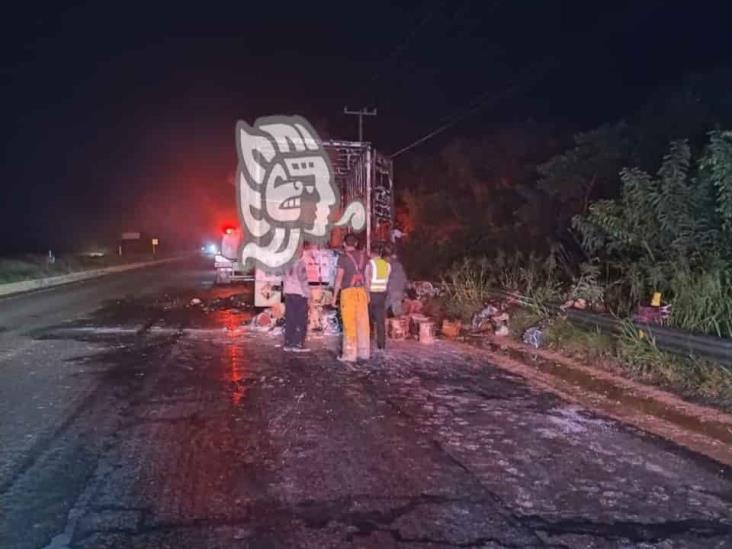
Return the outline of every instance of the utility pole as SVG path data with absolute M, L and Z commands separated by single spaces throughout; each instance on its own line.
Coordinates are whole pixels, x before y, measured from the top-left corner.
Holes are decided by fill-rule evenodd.
M 376 116 L 377 112 L 376 108 L 369 110 L 367 108 L 363 108 L 360 110 L 349 110 L 347 106 L 344 109 L 344 114 L 358 116 L 359 120 L 359 142 L 363 142 L 363 116 Z

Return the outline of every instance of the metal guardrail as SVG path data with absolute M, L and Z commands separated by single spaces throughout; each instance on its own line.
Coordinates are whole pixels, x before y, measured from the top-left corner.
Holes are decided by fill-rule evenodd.
M 688 357 L 707 358 L 725 365 L 732 366 L 732 340 L 718 337 L 695 333 L 669 327 L 639 322 L 632 322 L 636 327 L 651 337 L 659 349 L 674 354 Z M 622 330 L 621 321 L 605 315 L 569 309 L 564 311 L 569 321 L 577 325 L 598 329 L 606 333 L 618 333 Z
M 717 337 L 659 325 L 637 322 L 632 322 L 636 327 L 653 339 L 658 349 L 677 355 L 695 358 L 706 358 L 727 366 L 732 366 L 732 339 Z M 561 310 L 558 304 L 550 304 L 546 308 L 553 313 L 566 315 L 567 319 L 574 324 L 586 328 L 596 329 L 604 333 L 619 334 L 623 330 L 622 321 L 606 314 L 594 313 L 573 309 Z M 530 303 L 526 297 L 506 292 L 492 292 L 497 296 L 506 298 L 510 296 L 525 304 Z

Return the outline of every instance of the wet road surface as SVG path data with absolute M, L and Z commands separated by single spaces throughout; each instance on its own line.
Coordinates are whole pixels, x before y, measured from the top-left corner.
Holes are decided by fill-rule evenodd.
M 488 363 L 478 350 L 443 341 L 430 347 L 413 342 L 393 343 L 388 356 L 359 367 L 346 367 L 335 360 L 336 339 L 312 340 L 313 353 L 292 356 L 279 349 L 280 338 L 245 329 L 247 287 L 211 288 L 212 274 L 191 265 L 121 275 L 106 280 L 0 301 L 0 548 L 209 547 L 729 547 L 732 536 L 732 486 L 729 469 L 657 438 L 565 402 Z M 205 307 L 189 305 L 193 296 L 203 299 Z

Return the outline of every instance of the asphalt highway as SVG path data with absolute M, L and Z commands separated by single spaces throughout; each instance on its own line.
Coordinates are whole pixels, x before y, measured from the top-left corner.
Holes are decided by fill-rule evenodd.
M 467 347 L 443 341 L 429 347 L 413 341 L 392 342 L 386 356 L 352 368 L 336 361 L 337 338 L 311 339 L 311 354 L 287 354 L 281 349 L 281 337 L 249 329 L 251 287 L 213 287 L 214 274 L 206 264 L 193 260 L 0 300 L 0 548 L 59 548 L 402 547 L 427 548 L 458 547 L 732 547 L 732 483 L 728 468 L 643 432 L 564 401 L 491 364 Z

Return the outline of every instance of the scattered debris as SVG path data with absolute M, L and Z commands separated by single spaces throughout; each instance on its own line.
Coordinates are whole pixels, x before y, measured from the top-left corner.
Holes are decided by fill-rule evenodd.
M 342 330 L 338 312 L 334 309 L 324 309 L 321 314 L 322 333 L 325 335 L 336 335 L 340 334 Z
M 403 340 L 409 335 L 409 316 L 403 316 L 402 317 L 390 318 L 387 324 L 389 338 L 397 340 Z
M 499 313 L 498 308 L 490 304 L 488 304 L 479 312 L 473 315 L 471 325 L 473 330 L 479 331 L 483 331 L 488 328 L 492 328 L 491 322 L 491 317 Z
M 441 330 L 442 335 L 449 338 L 456 338 L 460 335 L 462 328 L 462 323 L 459 321 L 452 321 L 447 319 L 443 320 Z
M 260 331 L 267 331 L 273 327 L 274 327 L 275 322 L 270 312 L 268 311 L 263 311 L 252 318 L 251 324 L 251 328 Z
M 531 346 L 535 348 L 539 348 L 543 346 L 544 342 L 544 332 L 540 327 L 536 326 L 532 326 L 524 331 L 522 337 L 522 341 L 526 344 Z
M 429 317 L 423 314 L 412 314 L 408 316 L 409 320 L 409 333 L 417 338 L 419 335 L 420 323 L 429 321 Z
M 500 326 L 495 330 L 494 335 L 499 336 L 508 336 L 510 333 L 509 329 L 507 325 L 504 324 Z
M 332 299 L 332 291 L 323 287 L 312 287 L 309 303 L 308 316 L 308 333 L 316 334 L 320 333 L 331 335 L 340 333 L 340 326 L 337 311 L 331 307 Z
M 426 344 L 430 344 L 434 343 L 435 331 L 435 326 L 433 321 L 427 320 L 419 322 L 419 327 L 418 338 L 420 343 Z
M 207 308 L 211 309 L 220 310 L 231 309 L 244 310 L 253 308 L 251 296 L 247 294 L 235 294 L 230 296 L 215 298 L 207 304 Z
M 586 299 L 582 298 L 575 299 L 570 299 L 560 306 L 561 310 L 571 309 L 583 310 L 587 309 L 587 303 Z
M 478 331 L 484 331 L 497 330 L 507 325 L 510 317 L 507 311 L 503 310 L 504 304 L 499 304 L 489 303 L 479 312 L 473 315 L 471 325 L 473 330 Z
M 405 298 L 402 303 L 402 308 L 405 315 L 418 314 L 423 310 L 424 305 L 422 301 L 418 299 Z
M 639 306 L 637 313 L 633 317 L 633 321 L 650 324 L 662 325 L 666 324 L 671 314 L 671 305 L 664 305 L 659 307 L 653 306 Z
M 510 318 L 510 317 L 508 313 L 505 311 L 491 317 L 491 321 L 495 324 L 498 325 L 503 324 L 507 324 Z
M 273 319 L 278 320 L 284 318 L 285 312 L 285 305 L 282 303 L 277 303 L 272 305 L 269 309 L 269 311 Z
M 409 285 L 409 289 L 414 291 L 416 298 L 421 299 L 432 297 L 436 297 L 442 294 L 442 288 L 439 287 L 428 281 L 414 281 Z

